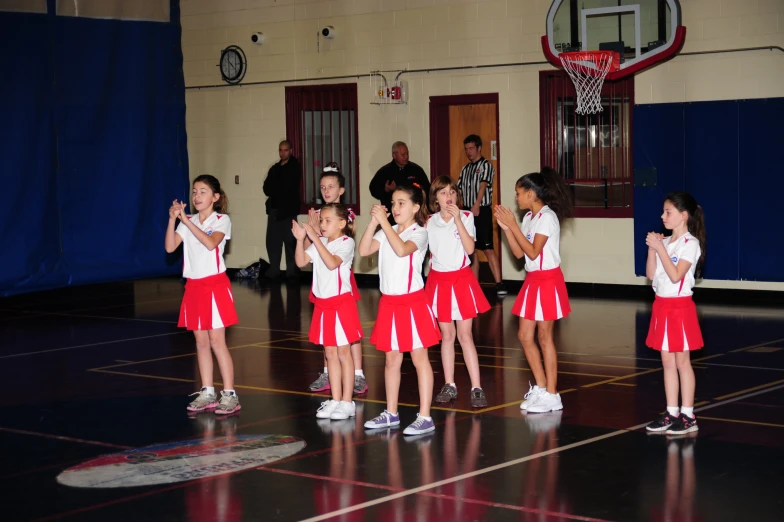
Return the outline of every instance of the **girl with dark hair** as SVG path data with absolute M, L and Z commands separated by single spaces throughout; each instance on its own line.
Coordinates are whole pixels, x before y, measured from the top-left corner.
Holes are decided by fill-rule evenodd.
M 296 239 L 295 260 L 300 269 L 313 263 L 312 293 L 315 306 L 308 339 L 315 344 L 324 346 L 328 367 L 332 400 L 324 401 L 316 414 L 318 418 L 342 420 L 355 416 L 356 409 L 352 397 L 354 378 L 354 367 L 350 345 L 361 340 L 363 334 L 359 319 L 356 303 L 352 296 L 352 289 L 349 275 L 354 256 L 353 221 L 346 207 L 338 203 L 331 203 L 321 208 L 319 229 L 315 230 L 309 223 L 301 225 L 292 220 L 292 233 Z M 307 236 L 312 243 L 305 249 L 304 242 Z
M 699 430 L 694 412 L 695 378 L 690 359 L 690 352 L 702 348 L 704 344 L 697 316 L 696 307 L 692 299 L 693 288 L 704 264 L 706 235 L 703 210 L 692 196 L 685 192 L 672 192 L 664 200 L 662 219 L 665 228 L 673 233 L 668 237 L 652 232 L 647 235 L 648 254 L 646 272 L 656 295 L 646 345 L 661 352 L 663 367 L 667 411 L 647 426 L 647 431 L 671 434 L 683 434 Z M 682 399 L 680 411 L 678 407 L 679 392 Z
M 201 175 L 194 180 L 192 192 L 193 209 L 198 213 L 188 216 L 185 211 L 187 204 L 174 200 L 169 210 L 169 221 L 165 238 L 165 250 L 172 254 L 182 243 L 184 251 L 183 276 L 187 279 L 178 325 L 194 332 L 197 348 L 197 357 L 202 386 L 197 398 L 190 403 L 187 409 L 194 412 L 214 409 L 216 414 L 231 414 L 241 408 L 234 386 L 234 373 L 233 362 L 225 340 L 225 328 L 238 322 L 229 280 L 223 255 L 226 243 L 231 238 L 231 221 L 226 213 L 228 202 L 218 180 L 210 175 Z M 217 360 L 224 387 L 219 401 L 213 385 L 213 352 Z M 177 218 L 181 222 L 175 229 Z
M 323 169 L 320 179 L 320 189 L 323 202 L 327 205 L 340 202 L 345 191 L 345 176 L 341 173 L 339 165 L 335 162 L 330 162 Z M 354 363 L 354 394 L 362 394 L 369 390 L 363 370 L 362 347 L 360 343 L 356 342 L 351 345 L 352 359 Z M 324 372 L 319 374 L 318 378 L 309 385 L 309 390 L 313 392 L 330 391 L 330 385 L 327 360 L 325 353 L 324 362 Z M 319 230 L 320 224 L 320 211 L 310 208 L 308 215 L 308 222 L 314 230 Z M 360 295 L 352 267 L 350 271 L 350 278 L 353 296 L 356 301 L 360 301 Z M 350 220 L 350 225 L 353 229 L 354 211 L 350 208 L 346 207 Z M 307 249 L 311 244 L 307 236 L 303 245 Z M 310 297 L 311 302 L 315 302 L 312 291 Z
M 518 259 L 525 257 L 525 266 L 527 273 L 523 287 L 513 306 L 512 312 L 520 317 L 518 336 L 537 384 L 531 386 L 520 408 L 531 413 L 543 413 L 563 409 L 561 398 L 557 391 L 557 355 L 553 337 L 554 321 L 569 315 L 570 307 L 563 274 L 560 267 L 560 234 L 561 224 L 572 216 L 572 203 L 568 188 L 559 174 L 551 168 L 545 168 L 540 172 L 528 174 L 518 179 L 515 189 L 515 199 L 520 210 L 528 209 L 519 229 L 512 210 L 496 205 L 495 213 L 499 225 L 505 233 L 511 250 Z M 538 328 L 539 348 L 534 336 Z
M 422 267 L 428 244 L 428 233 L 424 226 L 427 218 L 424 193 L 418 185 L 397 187 L 393 193 L 391 213 L 397 225 L 389 225 L 387 209 L 381 205 L 373 205 L 371 212 L 372 218 L 360 241 L 359 254 L 367 257 L 378 252 L 380 289 L 382 294 L 377 317 L 370 340 L 377 350 L 385 352 L 385 382 L 387 407 L 380 415 L 365 423 L 365 428 L 376 429 L 399 426 L 398 402 L 403 354 L 410 351 L 417 374 L 420 403 L 420 410 L 415 421 L 404 430 L 404 435 L 418 435 L 434 431 L 435 427 L 430 411 L 433 387 L 433 374 L 426 348 L 438 343 L 441 338 L 440 331 L 424 290 Z M 380 224 L 381 230 L 374 232 Z

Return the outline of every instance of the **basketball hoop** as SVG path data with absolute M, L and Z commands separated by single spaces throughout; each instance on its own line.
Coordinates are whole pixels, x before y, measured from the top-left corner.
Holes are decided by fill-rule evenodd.
M 583 114 L 602 112 L 601 92 L 604 81 L 609 72 L 619 70 L 620 58 L 619 53 L 612 51 L 597 51 L 564 52 L 559 54 L 562 65 L 574 83 L 577 95 L 577 102 L 576 113 Z

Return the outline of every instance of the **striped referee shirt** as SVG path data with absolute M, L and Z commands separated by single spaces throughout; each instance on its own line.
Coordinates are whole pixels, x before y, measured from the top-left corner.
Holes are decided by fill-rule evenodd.
M 481 182 L 487 182 L 487 186 L 482 200 L 479 206 L 491 206 L 493 194 L 493 182 L 495 173 L 492 164 L 485 157 L 481 157 L 478 161 L 470 163 L 464 166 L 460 174 L 458 182 L 458 187 L 461 191 L 463 196 L 464 207 L 470 208 L 475 204 L 478 194 Z

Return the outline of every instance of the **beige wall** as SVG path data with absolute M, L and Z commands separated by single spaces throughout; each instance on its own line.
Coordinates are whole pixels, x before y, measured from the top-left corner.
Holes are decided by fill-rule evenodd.
M 181 0 L 186 86 L 221 84 L 217 63 L 222 47 L 238 43 L 249 57 L 246 82 L 309 78 L 339 75 L 368 73 L 372 69 L 395 70 L 544 60 L 539 43 L 550 0 L 398 0 Z M 266 224 L 261 186 L 269 166 L 277 159 L 277 144 L 285 135 L 284 84 L 187 91 L 187 131 L 191 174 L 211 173 L 219 177 L 230 198 L 234 232 L 226 264 L 239 268 L 267 255 L 264 244 Z M 428 96 L 488 92 L 499 92 L 500 108 L 501 191 L 504 205 L 513 206 L 512 182 L 521 174 L 539 169 L 538 71 L 549 65 L 484 69 L 479 72 L 424 73 L 404 75 L 409 84 L 409 105 L 371 106 L 371 85 L 367 78 L 359 78 L 360 196 L 365 210 L 373 201 L 367 186 L 378 167 L 390 160 L 389 147 L 395 139 L 409 142 L 411 159 L 430 171 Z M 784 96 L 784 53 L 758 52 L 681 57 L 636 76 L 636 103 L 656 103 Z M 687 0 L 682 2 L 683 22 L 687 29 L 686 52 L 766 45 L 784 45 L 784 0 Z M 562 240 L 563 267 L 568 281 L 602 283 L 645 284 L 645 279 L 634 277 L 633 244 L 632 219 L 579 219 L 570 225 Z M 784 289 L 784 284 L 743 282 L 703 281 L 705 287 Z M 504 279 L 522 279 L 519 265 L 507 254 L 503 260 Z M 334 25 L 339 35 L 334 40 L 317 42 L 317 31 L 324 25 Z M 266 43 L 260 47 L 250 43 L 251 32 L 264 32 Z M 376 271 L 367 259 L 355 264 L 358 273 Z M 368 219 L 366 211 L 357 220 L 362 230 Z M 240 175 L 240 185 L 233 184 L 234 175 Z

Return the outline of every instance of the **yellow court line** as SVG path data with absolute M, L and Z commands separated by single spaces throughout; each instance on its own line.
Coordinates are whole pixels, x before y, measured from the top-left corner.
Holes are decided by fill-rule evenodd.
M 694 406 L 692 407 L 696 408 L 705 405 L 710 404 L 710 401 L 701 401 L 701 402 L 694 404 Z
M 316 393 L 294 391 L 237 384 L 235 383 L 235 389 L 243 389 L 284 394 L 317 397 L 328 398 L 328 396 Z M 144 378 L 193 383 L 195 380 L 135 373 L 98 369 L 92 369 L 93 372 Z M 431 406 L 431 409 L 438 410 L 474 414 L 474 410 L 468 410 Z M 382 404 L 387 404 L 386 400 L 379 400 L 364 398 L 354 397 L 353 400 L 362 402 Z M 412 404 L 399 402 L 398 405 L 402 406 L 418 408 L 419 404 Z M 215 380 L 214 385 L 222 386 L 221 382 Z
M 261 346 L 260 343 L 252 345 L 264 348 L 317 353 L 323 353 L 322 350 L 276 346 Z M 530 371 L 530 368 L 524 367 L 517 367 L 497 365 L 481 364 L 480 362 L 479 367 L 496 368 L 520 371 Z M 573 375 L 590 377 L 609 378 L 614 376 L 573 372 L 560 371 L 557 373 L 564 375 Z M 376 358 L 385 359 L 385 355 L 363 353 L 363 358 Z M 455 365 L 465 366 L 465 362 L 455 361 Z M 441 361 L 437 359 L 428 359 L 432 363 L 440 363 Z
M 742 348 L 734 350 L 732 350 L 727 353 L 734 353 L 741 352 L 768 345 L 784 341 L 784 338 L 780 338 L 782 339 L 779 339 L 762 343 L 752 346 Z
M 636 385 L 637 384 L 625 383 L 615 382 L 611 382 L 607 384 L 619 386 L 635 387 Z
M 784 383 L 784 379 L 776 381 L 770 383 L 750 388 L 715 398 L 714 400 L 718 401 L 729 398 L 746 393 L 774 386 L 780 384 Z
M 662 368 L 657 368 L 622 376 L 611 379 L 594 383 L 587 384 L 580 387 L 587 388 L 594 387 L 599 385 L 611 383 L 629 378 L 651 373 L 659 371 L 662 371 Z
M 774 427 L 780 428 L 784 428 L 784 424 L 767 423 L 763 422 L 741 420 L 737 419 L 728 419 L 724 418 L 708 417 L 700 415 L 699 418 L 701 420 L 707 420 L 728 422 L 735 423 L 748 424 L 752 425 Z
M 196 355 L 196 350 L 190 353 L 164 357 L 137 361 L 128 361 L 121 364 L 107 366 L 89 369 L 87 370 L 101 370 L 139 364 L 168 360 L 185 357 L 191 357 Z M 229 350 L 232 350 L 242 348 L 258 346 L 263 343 L 272 342 L 271 340 L 259 343 L 250 343 L 243 345 L 228 347 Z M 294 339 L 286 339 L 290 341 Z
M 474 411 L 474 413 L 478 414 L 486 412 L 504 408 L 522 403 L 526 399 L 522 398 L 524 399 L 519 399 L 515 401 L 482 409 Z M 574 389 L 568 389 L 557 392 L 561 395 L 572 392 L 577 390 L 573 388 Z

